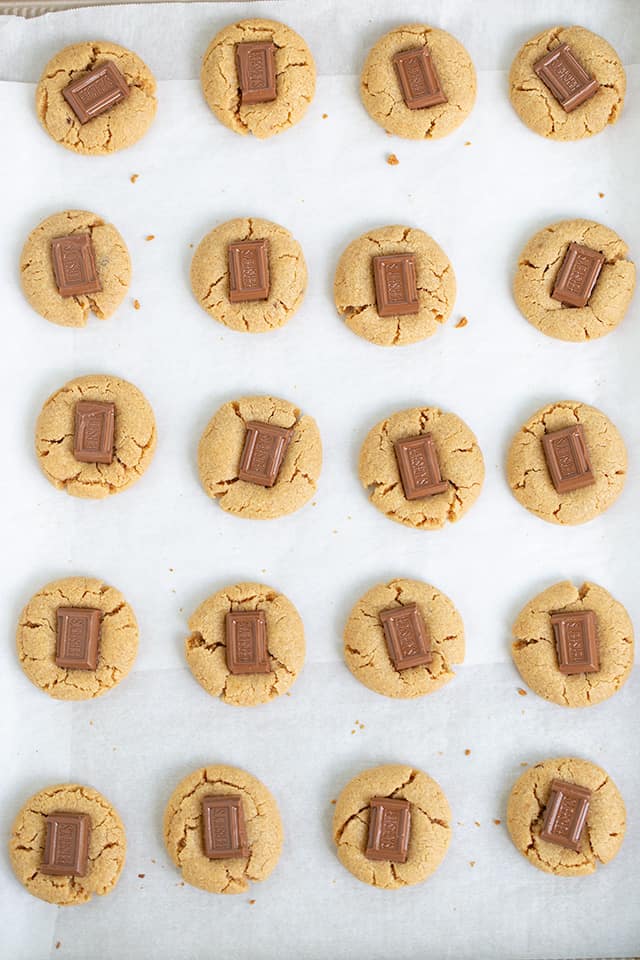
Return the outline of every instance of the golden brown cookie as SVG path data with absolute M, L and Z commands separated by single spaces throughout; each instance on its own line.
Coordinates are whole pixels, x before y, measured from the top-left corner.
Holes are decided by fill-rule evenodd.
M 591 762 L 574 758 L 557 758 L 543 761 L 528 769 L 517 780 L 510 794 L 507 810 L 507 825 L 512 841 L 521 854 L 540 870 L 559 876 L 580 876 L 593 873 L 599 863 L 605 864 L 617 855 L 625 835 L 626 815 L 624 801 L 616 786 L 605 771 Z M 551 785 L 554 778 L 591 789 L 592 793 L 579 852 L 542 839 L 540 835 Z
M 108 154 L 132 145 L 146 133 L 154 118 L 157 107 L 155 78 L 144 62 L 134 53 L 116 44 L 105 41 L 93 41 L 68 46 L 55 55 L 46 65 L 36 90 L 36 111 L 41 124 L 50 136 L 64 147 L 81 154 L 93 155 Z M 63 95 L 63 90 L 73 81 L 107 62 L 113 62 L 123 76 L 129 89 L 129 96 L 108 110 L 82 124 Z
M 109 894 L 117 883 L 125 862 L 127 845 L 124 827 L 116 811 L 106 798 L 92 788 L 75 784 L 62 784 L 49 787 L 32 796 L 25 804 L 14 821 L 9 843 L 11 864 L 17 878 L 32 895 L 48 902 L 63 906 L 80 904 L 90 901 L 93 895 Z M 86 876 L 53 876 L 40 871 L 45 849 L 46 817 L 54 813 L 84 814 L 90 818 L 88 865 Z

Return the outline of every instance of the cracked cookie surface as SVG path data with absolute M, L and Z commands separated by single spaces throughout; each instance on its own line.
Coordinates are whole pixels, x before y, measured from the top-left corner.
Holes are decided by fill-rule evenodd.
M 272 222 L 257 218 L 233 219 L 219 226 L 206 235 L 195 250 L 191 266 L 191 284 L 194 295 L 201 307 L 215 319 L 232 329 L 243 332 L 256 333 L 266 332 L 285 325 L 301 304 L 307 287 L 307 269 L 301 247 L 288 230 Z M 228 297 L 229 287 L 228 244 L 257 239 L 268 239 L 269 294 L 266 300 L 231 303 Z
M 111 375 L 90 375 L 71 380 L 47 399 L 36 422 L 35 445 L 38 461 L 46 477 L 55 487 L 75 496 L 86 498 L 100 498 L 123 491 L 137 481 L 152 460 L 156 444 L 156 428 L 154 415 L 150 405 L 138 388 L 126 381 Z M 111 464 L 78 462 L 73 455 L 75 420 L 75 405 L 79 400 L 113 402 L 116 408 L 114 442 L 114 457 Z
M 127 845 L 124 826 L 116 811 L 106 798 L 92 788 L 75 784 L 61 784 L 44 789 L 30 798 L 19 812 L 13 824 L 9 845 L 11 865 L 17 878 L 31 894 L 50 903 L 65 906 L 88 902 L 95 895 L 108 894 L 115 887 L 125 862 Z M 57 812 L 87 814 L 91 821 L 88 856 L 88 868 L 85 876 L 53 876 L 41 873 L 39 869 L 44 853 L 46 833 L 46 816 Z
M 361 448 L 359 460 L 359 476 L 362 484 L 369 492 L 369 500 L 387 517 L 405 525 L 423 529 L 435 529 L 460 519 L 479 497 L 484 480 L 485 471 L 483 456 L 475 436 L 468 426 L 455 414 L 444 412 L 434 407 L 417 407 L 396 413 L 379 422 L 370 430 Z M 443 493 L 417 500 L 406 500 L 393 445 L 399 440 L 412 438 L 427 433 L 432 435 L 443 480 L 450 486 Z
M 553 585 L 529 601 L 519 614 L 513 626 L 512 656 L 524 682 L 541 697 L 563 706 L 582 707 L 596 704 L 614 695 L 628 679 L 633 665 L 634 653 L 633 626 L 625 608 L 600 586 L 587 582 L 578 588 L 567 580 Z M 600 669 L 596 672 L 568 675 L 562 673 L 558 667 L 556 646 L 550 613 L 565 611 L 592 611 L 596 614 Z
M 464 628 L 462 618 L 449 598 L 434 587 L 424 582 L 399 578 L 373 587 L 359 599 L 351 611 L 344 630 L 344 654 L 347 665 L 356 678 L 371 689 L 386 696 L 402 698 L 418 697 L 435 691 L 454 678 L 453 664 L 463 663 L 465 650 Z M 413 603 L 417 604 L 429 636 L 433 658 L 430 663 L 399 670 L 395 668 L 389 655 L 383 628 L 378 617 L 381 611 Z
M 245 771 L 231 766 L 211 765 L 195 771 L 180 782 L 171 796 L 164 815 L 164 839 L 169 855 L 187 883 L 211 893 L 236 894 L 246 892 L 252 883 L 263 881 L 271 874 L 279 859 L 283 841 L 283 829 L 276 801 L 263 783 Z M 248 857 L 215 860 L 206 858 L 203 847 L 202 801 L 205 796 L 239 795 L 242 801 L 249 851 Z
M 311 499 L 316 490 L 322 463 L 322 446 L 318 428 L 314 420 L 287 401 L 265 396 L 244 398 L 226 403 L 216 412 L 203 432 L 198 449 L 198 468 L 202 485 L 209 497 L 217 500 L 222 509 L 238 516 L 253 519 L 271 519 L 295 512 Z M 294 433 L 285 453 L 275 486 L 267 488 L 238 478 L 239 464 L 245 441 L 246 423 L 253 420 L 293 429 Z
M 624 317 L 633 295 L 636 281 L 636 267 L 627 257 L 627 245 L 614 231 L 594 221 L 577 219 L 558 222 L 538 232 L 528 241 L 519 258 L 513 286 L 516 303 L 525 318 L 545 334 L 562 340 L 579 342 L 602 337 L 616 328 Z M 566 306 L 550 296 L 569 245 L 573 241 L 603 253 L 606 258 L 594 289 L 585 307 Z
M 246 582 L 224 588 L 203 601 L 189 620 L 190 635 L 185 639 L 185 653 L 188 665 L 194 676 L 208 693 L 236 706 L 251 706 L 269 702 L 289 690 L 303 666 L 305 655 L 305 644 L 303 623 L 294 605 L 282 594 L 270 587 L 262 584 Z M 265 674 L 232 674 L 226 665 L 226 614 L 239 610 L 259 610 L 265 612 L 268 652 L 272 672 Z
M 157 107 L 155 78 L 144 62 L 134 53 L 116 44 L 104 41 L 93 41 L 68 46 L 55 55 L 45 67 L 36 90 L 36 111 L 41 124 L 50 136 L 64 147 L 81 154 L 94 155 L 108 154 L 132 145 L 144 135 L 154 119 Z M 72 80 L 76 80 L 107 61 L 113 62 L 123 75 L 129 88 L 129 96 L 109 110 L 82 125 L 61 92 Z
M 516 111 L 525 124 L 535 132 L 545 137 L 563 141 L 578 140 L 601 132 L 608 124 L 616 122 L 623 107 L 626 85 L 625 72 L 617 53 L 605 39 L 580 26 L 563 27 L 557 26 L 540 33 L 524 44 L 513 61 L 510 72 L 510 99 Z M 567 43 L 580 64 L 600 85 L 595 95 L 568 114 L 533 69 L 535 62 L 562 43 Z
M 615 858 L 623 841 L 626 825 L 626 813 L 623 799 L 616 786 L 605 771 L 589 761 L 573 758 L 556 758 L 543 761 L 525 771 L 516 782 L 509 797 L 507 809 L 507 827 L 514 845 L 529 862 L 542 871 L 565 877 L 586 875 L 594 872 L 599 864 L 604 864 Z M 582 835 L 580 851 L 571 850 L 540 838 L 545 809 L 549 798 L 551 783 L 555 778 L 589 788 L 592 792 L 588 813 Z
M 70 577 L 49 583 L 30 599 L 21 614 L 16 633 L 17 650 L 21 666 L 27 676 L 34 684 L 54 698 L 64 700 L 85 700 L 100 696 L 119 683 L 131 670 L 137 654 L 139 633 L 133 610 L 119 591 L 97 579 L 81 577 Z M 93 670 L 76 670 L 59 667 L 55 662 L 57 634 L 57 611 L 58 607 L 87 607 L 102 610 L 102 615 L 97 669 Z
M 91 312 L 100 319 L 107 319 L 117 310 L 127 292 L 131 277 L 131 265 L 128 250 L 122 237 L 113 225 L 104 222 L 97 214 L 86 211 L 72 210 L 53 215 L 44 220 L 29 234 L 22 251 L 20 266 L 22 289 L 29 303 L 41 316 L 55 324 L 72 327 L 85 326 Z M 102 290 L 91 294 L 82 294 L 62 298 L 56 283 L 51 254 L 51 240 L 75 234 L 89 234 L 94 248 L 97 270 Z
M 341 256 L 337 266 L 334 281 L 334 300 L 339 314 L 353 332 L 375 344 L 386 346 L 410 344 L 431 337 L 449 317 L 454 305 L 456 293 L 456 280 L 452 265 L 440 246 L 422 230 L 399 225 L 392 225 L 369 231 L 350 243 Z M 380 317 L 377 312 L 373 262 L 374 255 L 414 254 L 419 307 L 418 313 L 394 317 Z
M 391 764 L 365 770 L 350 781 L 337 799 L 333 821 L 333 837 L 341 863 L 358 879 L 373 886 L 385 889 L 396 889 L 422 882 L 436 870 L 444 858 L 451 839 L 451 811 L 446 797 L 437 782 L 423 772 L 410 766 Z M 405 799 L 411 803 L 411 822 L 407 861 L 403 863 L 368 860 L 365 855 L 369 823 L 369 803 L 375 796 Z
M 360 93 L 363 104 L 371 117 L 389 133 L 412 139 L 436 139 L 446 136 L 458 128 L 471 111 L 475 103 L 477 83 L 474 65 L 463 45 L 449 33 L 423 24 L 409 24 L 397 28 L 384 35 L 371 49 L 364 64 L 360 81 Z M 393 56 L 399 52 L 426 45 L 429 50 L 447 102 L 426 108 L 412 109 L 406 106 L 393 62 Z
M 507 480 L 514 495 L 523 506 L 542 519 L 554 523 L 573 525 L 588 522 L 610 507 L 620 494 L 624 486 L 627 470 L 627 457 L 624 441 L 615 426 L 600 410 L 577 401 L 559 401 L 541 408 L 521 427 L 511 443 L 507 459 Z M 587 487 L 563 493 L 557 492 L 550 478 L 542 444 L 543 434 L 575 426 L 577 423 L 583 426 L 596 482 Z
M 214 114 L 225 126 L 242 135 L 251 133 L 258 138 L 267 138 L 284 131 L 301 120 L 313 98 L 315 90 L 316 70 L 312 54 L 303 38 L 285 24 L 267 19 L 256 18 L 241 21 L 223 28 L 212 40 L 204 56 L 201 72 L 201 85 L 206 102 Z M 235 58 L 235 45 L 239 43 L 272 41 L 275 45 L 276 99 L 268 102 L 241 105 Z

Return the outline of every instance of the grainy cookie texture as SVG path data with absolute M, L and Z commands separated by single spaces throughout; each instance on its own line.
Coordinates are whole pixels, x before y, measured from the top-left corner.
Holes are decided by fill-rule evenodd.
M 625 316 L 634 292 L 636 277 L 636 266 L 627 256 L 628 246 L 614 231 L 594 221 L 577 219 L 558 222 L 541 230 L 530 239 L 520 255 L 514 281 L 514 296 L 520 311 L 529 322 L 547 335 L 563 340 L 579 342 L 602 337 L 616 328 Z M 606 258 L 594 289 L 585 307 L 566 306 L 551 296 L 557 276 L 571 242 L 584 245 L 602 253 Z
M 627 470 L 627 460 L 625 444 L 618 430 L 604 414 L 595 408 L 576 401 L 559 401 L 541 408 L 526 422 L 514 437 L 507 457 L 507 479 L 513 493 L 522 505 L 541 518 L 550 522 L 571 525 L 587 522 L 606 510 L 619 496 L 624 486 Z M 592 464 L 595 481 L 592 485 L 565 493 L 557 492 L 550 478 L 542 443 L 544 434 L 575 426 L 582 424 Z
M 124 827 L 116 811 L 106 798 L 92 788 L 75 784 L 63 784 L 49 787 L 32 796 L 21 809 L 14 822 L 9 843 L 10 858 L 15 875 L 30 893 L 42 900 L 62 906 L 81 904 L 90 901 L 92 896 L 108 894 L 116 886 L 126 858 L 126 839 Z M 89 816 L 91 823 L 88 856 L 88 868 L 85 876 L 52 876 L 40 872 L 39 868 L 43 858 L 46 834 L 46 816 L 59 812 L 85 814 Z
M 22 288 L 29 303 L 41 316 L 55 324 L 72 327 L 85 326 L 91 312 L 100 319 L 107 319 L 116 311 L 128 290 L 131 277 L 131 265 L 128 250 L 122 237 L 113 225 L 104 222 L 97 214 L 86 211 L 71 210 L 56 214 L 42 221 L 29 235 L 23 248 L 20 265 Z M 62 297 L 56 284 L 51 255 L 51 240 L 77 234 L 88 234 L 93 245 L 98 275 L 102 289 L 94 293 Z
M 446 136 L 458 128 L 472 110 L 476 96 L 476 74 L 472 61 L 463 45 L 449 33 L 423 24 L 410 24 L 396 28 L 382 37 L 369 52 L 362 71 L 360 85 L 361 99 L 369 115 L 389 133 L 412 139 L 436 139 Z M 393 61 L 394 54 L 426 45 L 429 50 L 447 102 L 426 108 L 411 109 L 405 104 Z
M 350 243 L 341 256 L 337 266 L 334 281 L 334 300 L 339 314 L 351 330 L 360 336 L 378 345 L 393 346 L 413 343 L 431 337 L 449 317 L 454 305 L 456 293 L 456 279 L 451 263 L 439 245 L 428 235 L 420 229 L 397 225 L 392 225 L 369 231 Z M 419 308 L 417 313 L 383 318 L 377 314 L 373 264 L 373 257 L 383 255 L 390 256 L 398 254 L 414 254 Z
M 138 649 L 138 627 L 133 610 L 119 591 L 97 579 L 82 577 L 70 577 L 49 583 L 30 599 L 21 614 L 16 635 L 17 651 L 23 671 L 33 683 L 54 698 L 64 700 L 84 700 L 99 696 L 118 684 L 132 669 Z M 59 607 L 86 607 L 100 610 L 102 614 L 97 670 L 68 669 L 58 666 L 55 661 L 57 634 L 57 611 Z
M 512 657 L 525 683 L 538 694 L 548 700 L 564 706 L 581 707 L 598 703 L 614 695 L 628 679 L 633 665 L 634 651 L 633 626 L 625 608 L 600 586 L 587 582 L 578 588 L 568 581 L 553 585 L 529 601 L 519 614 L 513 626 Z M 555 639 L 550 613 L 565 611 L 592 611 L 596 614 L 599 657 L 599 668 L 598 672 L 568 675 L 559 671 Z
M 49 135 L 64 147 L 78 153 L 92 155 L 108 154 L 132 145 L 146 133 L 154 118 L 157 108 L 155 78 L 144 62 L 134 53 L 116 44 L 105 41 L 93 41 L 68 46 L 55 55 L 45 67 L 36 91 L 36 109 L 39 120 Z M 82 124 L 61 93 L 71 81 L 79 79 L 88 72 L 108 61 L 113 62 L 124 77 L 129 88 L 129 96 L 110 110 Z
M 577 140 L 599 133 L 610 123 L 615 123 L 622 109 L 626 87 L 625 71 L 615 50 L 605 39 L 580 26 L 563 27 L 557 26 L 540 33 L 524 44 L 514 59 L 510 73 L 510 95 L 512 104 L 523 122 L 535 132 L 548 138 L 564 141 Z M 569 45 L 570 49 L 587 73 L 600 84 L 596 94 L 568 114 L 533 69 L 535 63 L 548 52 L 565 43 Z
M 484 460 L 475 435 L 465 423 L 453 413 L 446 413 L 434 407 L 418 407 L 396 413 L 381 421 L 373 427 L 365 439 L 359 456 L 359 474 L 362 485 L 369 491 L 369 500 L 389 518 L 405 525 L 423 529 L 435 529 L 460 519 L 478 498 L 484 481 Z M 406 500 L 394 449 L 394 442 L 428 433 L 432 434 L 442 477 L 448 484 L 448 489 L 442 493 L 416 500 Z
M 272 222 L 257 218 L 241 218 L 224 223 L 206 235 L 195 250 L 191 266 L 191 283 L 193 292 L 198 302 L 209 315 L 233 330 L 252 333 L 266 332 L 285 325 L 301 304 L 307 286 L 307 270 L 301 247 L 288 230 Z M 228 244 L 259 239 L 268 240 L 269 294 L 265 300 L 232 303 L 229 298 Z
M 386 696 L 402 698 L 418 697 L 436 691 L 455 677 L 453 665 L 463 662 L 465 649 L 464 628 L 460 615 L 449 598 L 434 587 L 424 582 L 399 578 L 373 587 L 358 600 L 350 614 L 344 630 L 344 654 L 347 665 L 356 678 L 371 689 Z M 413 603 L 417 605 L 429 636 L 433 658 L 431 662 L 401 670 L 396 669 L 389 655 L 383 628 L 378 616 L 382 611 Z
M 169 855 L 187 883 L 212 893 L 236 894 L 246 892 L 252 883 L 264 880 L 271 874 L 279 859 L 283 841 L 283 829 L 276 801 L 262 782 L 243 770 L 231 766 L 211 765 L 194 772 L 181 781 L 170 798 L 164 817 L 164 838 Z M 249 850 L 248 856 L 235 859 L 208 859 L 204 853 L 203 840 L 202 801 L 206 796 L 230 796 L 241 796 Z
M 197 680 L 208 693 L 236 706 L 250 706 L 269 702 L 290 689 L 304 663 L 305 644 L 303 623 L 294 605 L 282 594 L 270 587 L 252 582 L 244 582 L 224 588 L 203 601 L 189 620 L 190 635 L 185 639 L 185 652 L 188 665 Z M 265 612 L 268 649 L 271 673 L 232 674 L 227 666 L 226 653 L 226 614 L 240 610 L 259 610 Z
M 333 836 L 340 862 L 358 879 L 375 887 L 386 889 L 397 889 L 422 882 L 436 870 L 444 858 L 451 839 L 451 813 L 447 799 L 437 782 L 420 770 L 405 765 L 389 764 L 365 770 L 350 781 L 337 799 L 333 822 Z M 411 822 L 407 861 L 403 863 L 368 860 L 365 856 L 369 823 L 369 806 L 372 797 L 389 797 L 408 800 L 411 805 Z
M 510 794 L 507 810 L 507 826 L 515 847 L 538 869 L 559 876 L 580 876 L 593 873 L 599 864 L 605 864 L 614 858 L 621 848 L 626 826 L 626 813 L 623 799 L 616 786 L 605 771 L 591 762 L 574 758 L 557 758 L 543 761 L 528 769 L 517 780 Z M 579 851 L 575 851 L 542 839 L 540 835 L 551 784 L 555 778 L 586 787 L 592 791 L 589 808 Z
M 322 449 L 319 431 L 314 420 L 287 401 L 271 397 L 249 397 L 226 403 L 215 413 L 201 437 L 198 452 L 198 465 L 201 482 L 208 496 L 218 501 L 223 510 L 238 516 L 255 519 L 270 519 L 294 512 L 304 505 L 315 493 L 322 463 Z M 246 437 L 246 425 L 251 420 L 293 429 L 294 433 L 285 453 L 275 486 L 268 488 L 238 478 L 240 460 Z
M 202 89 L 209 108 L 223 124 L 235 132 L 244 135 L 250 133 L 259 138 L 266 138 L 282 132 L 301 120 L 313 98 L 315 90 L 316 68 L 311 52 L 302 37 L 285 24 L 255 17 L 225 27 L 213 38 L 204 56 L 201 72 Z M 272 41 L 275 47 L 276 99 L 268 102 L 242 105 L 236 69 L 236 45 L 240 43 Z

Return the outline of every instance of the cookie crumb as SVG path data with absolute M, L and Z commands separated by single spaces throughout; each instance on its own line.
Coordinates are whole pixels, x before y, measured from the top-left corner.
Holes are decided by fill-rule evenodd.
M 603 192 L 599 192 L 598 194 L 599 198 L 604 198 L 605 196 L 605 194 Z
M 189 243 L 189 247 L 192 248 L 194 247 L 194 244 L 193 243 Z
M 143 879 L 145 878 L 145 874 L 143 873 L 139 873 L 138 876 L 138 878 Z
M 467 748 L 464 752 L 466 756 L 469 756 L 471 754 L 471 750 Z
M 135 173 L 130 176 L 130 181 L 132 184 L 136 182 L 138 180 L 139 176 L 139 174 Z
M 89 721 L 89 725 L 94 726 L 94 722 L 95 721 L 91 720 Z
M 399 164 L 399 161 L 397 157 L 394 153 L 390 153 L 387 157 L 386 161 L 388 165 L 394 166 Z
M 322 119 L 326 119 L 328 118 L 328 114 L 327 113 L 323 113 L 322 115 Z
M 527 696 L 527 692 L 525 689 L 521 688 L 517 688 L 517 691 L 520 696 Z
M 353 735 L 356 733 L 355 729 L 352 729 L 351 732 L 352 736 Z
M 474 821 L 475 825 L 478 827 L 482 826 L 481 825 L 479 821 Z
M 139 310 L 141 307 L 141 305 L 138 299 L 134 299 L 133 302 L 133 306 L 135 310 Z
M 151 861 L 151 863 L 155 864 L 157 862 L 156 859 L 152 858 Z
M 502 819 L 494 819 L 493 821 L 495 825 L 500 825 L 502 821 L 500 820 Z
M 472 142 L 470 141 L 466 141 L 464 144 L 464 146 L 467 146 L 472 145 Z
M 56 950 L 60 949 L 61 945 L 61 941 L 57 941 L 55 945 L 55 948 Z
M 521 768 L 522 767 L 527 767 L 529 765 L 528 762 L 523 761 L 523 762 L 520 763 Z
M 251 899 L 248 901 L 250 905 L 254 905 L 256 902 L 256 900 L 255 899 Z
M 476 865 L 476 861 L 474 860 L 470 861 L 469 860 L 469 864 L 472 868 Z
M 456 329 L 465 327 L 468 323 L 469 322 L 467 316 L 462 316 L 455 325 Z
M 331 799 L 330 802 L 333 805 L 335 805 L 337 801 L 335 798 L 333 799 Z
M 151 234 L 150 234 L 145 237 L 146 241 L 151 241 L 155 239 L 155 235 Z

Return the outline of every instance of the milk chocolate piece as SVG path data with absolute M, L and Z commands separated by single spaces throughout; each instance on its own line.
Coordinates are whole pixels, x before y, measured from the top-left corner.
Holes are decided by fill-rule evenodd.
M 113 461 L 114 451 L 115 404 L 111 402 L 93 401 L 79 401 L 75 406 L 74 458 L 80 462 L 109 464 Z
M 596 672 L 600 670 L 596 615 L 594 611 L 564 611 L 551 613 L 550 617 L 555 637 L 559 669 L 561 673 L 568 675 Z
M 549 799 L 545 811 L 542 829 L 540 835 L 542 839 L 569 849 L 579 852 L 581 848 L 581 838 L 587 816 L 592 791 L 585 787 L 554 778 L 551 784 Z
M 592 485 L 595 481 L 583 427 L 580 423 L 574 426 L 543 435 L 542 440 L 544 452 L 550 476 L 557 492 L 565 493 Z
M 393 61 L 400 85 L 405 104 L 410 109 L 418 109 L 446 103 L 447 99 L 442 89 L 438 75 L 429 50 L 426 45 L 418 48 L 398 52 L 393 57 Z
M 415 257 L 412 253 L 386 256 L 373 256 L 373 263 L 377 310 L 378 315 L 383 318 L 417 313 L 419 309 L 419 304 L 415 268 Z
M 211 795 L 203 798 L 202 805 L 204 854 L 209 859 L 239 859 L 249 856 L 249 849 L 246 833 L 246 828 L 241 797 L 234 795 Z
M 246 426 L 246 436 L 238 473 L 239 479 L 266 487 L 272 487 L 276 482 L 286 450 L 293 436 L 293 429 L 280 427 L 272 424 L 254 421 L 247 421 Z
M 264 300 L 269 297 L 270 283 L 268 252 L 268 241 L 264 239 L 259 239 L 228 244 L 229 290 L 228 294 L 230 302 L 234 303 Z
M 92 608 L 58 607 L 57 612 L 57 632 L 55 662 L 59 667 L 70 669 L 95 670 L 97 666 L 102 614 L 101 610 Z
M 232 674 L 238 675 L 270 673 L 271 669 L 267 645 L 266 618 L 264 611 L 260 610 L 243 610 L 226 613 L 226 660 L 228 668 Z
M 98 276 L 94 249 L 91 235 L 87 234 L 75 234 L 53 239 L 51 243 L 51 252 L 54 275 L 58 291 L 62 297 L 69 297 L 98 292 L 103 290 Z
M 396 670 L 402 670 L 431 662 L 433 658 L 428 633 L 420 612 L 416 604 L 412 603 L 381 611 L 379 616 L 384 632 L 389 654 Z
M 88 863 L 89 837 L 91 826 L 90 817 L 84 814 L 56 812 L 46 816 L 46 832 L 44 856 L 38 869 L 41 873 L 54 876 L 86 876 Z
M 369 829 L 365 856 L 368 860 L 397 862 L 402 863 L 407 861 L 411 821 L 410 802 L 404 799 L 375 797 L 370 800 L 369 815 Z
M 273 101 L 277 97 L 275 63 L 275 44 L 270 41 L 243 42 L 236 45 L 236 63 L 238 82 L 241 95 L 241 105 L 245 105 Z
M 551 297 L 568 306 L 577 307 L 584 307 L 588 302 L 596 284 L 606 257 L 600 252 L 586 246 L 572 242 L 569 247 L 556 277 Z
M 113 61 L 107 61 L 66 86 L 62 91 L 63 95 L 82 124 L 109 110 L 117 104 L 129 97 L 130 91 L 124 76 Z
M 408 500 L 421 499 L 448 491 L 449 486 L 447 481 L 442 480 L 440 469 L 431 433 L 427 433 L 412 438 L 395 442 L 394 447 L 405 497 Z
M 567 113 L 571 112 L 587 100 L 594 96 L 599 88 L 599 83 L 589 75 L 576 58 L 568 44 L 564 43 L 551 50 L 533 64 L 533 69 Z

